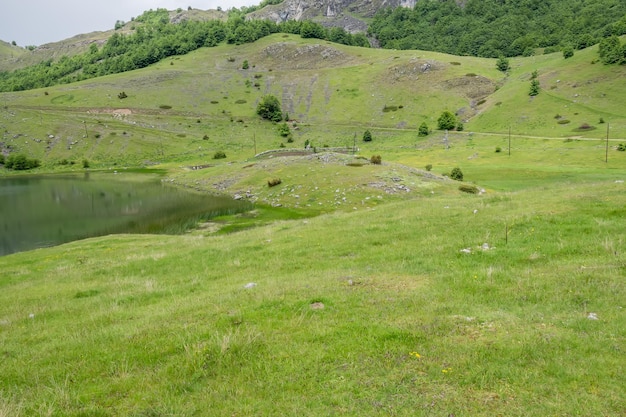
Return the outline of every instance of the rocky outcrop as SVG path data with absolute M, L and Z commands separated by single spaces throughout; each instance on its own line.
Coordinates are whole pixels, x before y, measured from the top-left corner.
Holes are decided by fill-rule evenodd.
M 389 7 L 393 8 L 400 7 L 414 7 L 417 0 L 284 0 L 281 4 L 267 6 L 248 15 L 248 19 L 267 19 L 278 23 L 290 20 L 313 20 L 329 27 L 341 27 L 351 33 L 366 32 L 367 24 L 364 18 L 370 18 L 381 8 Z

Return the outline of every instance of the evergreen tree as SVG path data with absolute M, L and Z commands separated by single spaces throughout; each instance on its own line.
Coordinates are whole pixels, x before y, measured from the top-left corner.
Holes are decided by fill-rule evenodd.
M 509 70 L 510 66 L 509 60 L 508 59 L 504 57 L 499 57 L 496 63 L 496 66 L 499 71 L 505 72 Z
M 426 122 L 422 122 L 418 130 L 418 135 L 419 137 L 423 137 L 427 136 L 430 132 L 429 131 L 428 124 L 427 126 Z
M 529 96 L 536 96 L 539 94 L 540 90 L 540 84 L 538 80 L 536 79 L 532 79 L 530 85 Z
M 456 117 L 454 114 L 449 111 L 444 111 L 440 116 L 438 119 L 438 129 L 441 130 L 454 130 L 456 126 L 457 122 Z

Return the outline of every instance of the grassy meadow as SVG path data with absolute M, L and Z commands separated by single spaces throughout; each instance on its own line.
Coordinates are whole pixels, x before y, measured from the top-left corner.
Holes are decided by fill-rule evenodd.
M 625 414 L 626 286 L 626 153 L 615 150 L 618 143 L 626 143 L 623 68 L 592 64 L 597 52 L 592 47 L 565 61 L 561 54 L 515 59 L 508 75 L 496 71 L 495 60 L 449 56 L 429 52 L 368 50 L 306 40 L 292 35 L 274 35 L 252 44 L 204 49 L 137 71 L 41 90 L 1 94 L 0 125 L 5 146 L 43 160 L 38 172 L 81 170 L 85 158 L 96 171 L 148 165 L 164 169 L 166 181 L 203 192 L 243 195 L 258 206 L 251 212 L 217 219 L 184 235 L 112 235 L 0 257 L 0 416 L 335 416 L 616 416 Z M 293 144 L 279 135 L 276 125 L 259 120 L 253 111 L 264 94 L 277 95 L 290 115 Z M 416 136 L 423 120 L 434 130 L 439 113 L 447 109 L 466 116 L 465 131 Z M 308 139 L 318 152 L 300 156 L 254 155 L 281 146 L 301 150 Z M 543 91 L 532 100 L 527 94 L 531 73 L 537 70 Z M 357 154 L 323 153 L 324 147 L 352 147 L 356 137 Z M 464 183 L 445 178 L 455 166 L 463 169 Z M 476 185 L 479 195 L 459 191 L 460 184 Z M 371 129 L 373 141 L 362 142 L 363 130 Z M 382 165 L 369 164 L 371 155 L 382 155 Z M 213 160 L 215 151 L 225 151 L 227 159 Z M 271 178 L 281 178 L 281 185 L 267 187 Z M 574 130 L 586 123 L 596 129 Z

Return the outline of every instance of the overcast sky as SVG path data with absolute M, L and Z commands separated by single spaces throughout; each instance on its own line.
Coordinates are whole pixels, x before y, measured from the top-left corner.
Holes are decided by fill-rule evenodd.
M 260 4 L 261 0 L 105 0 L 3 0 L 0 10 L 0 40 L 11 42 L 15 41 L 19 46 L 40 45 L 51 42 L 59 41 L 79 34 L 113 29 L 117 20 L 128 22 L 133 17 L 137 17 L 147 10 L 161 8 L 172 10 L 179 8 L 187 9 L 189 7 L 204 10 L 221 8 L 225 10 L 232 7 L 250 6 Z

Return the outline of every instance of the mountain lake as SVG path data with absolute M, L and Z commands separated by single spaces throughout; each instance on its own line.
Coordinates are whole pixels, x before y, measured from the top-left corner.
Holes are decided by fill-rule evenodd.
M 74 174 L 57 174 L 30 176 L 16 176 L 0 178 L 0 256 L 50 246 L 90 237 L 121 233 L 154 233 L 179 234 L 195 226 L 201 221 L 220 215 L 243 212 L 252 209 L 251 203 L 234 200 L 230 197 L 197 193 L 166 184 L 158 172 L 112 172 L 89 172 Z

